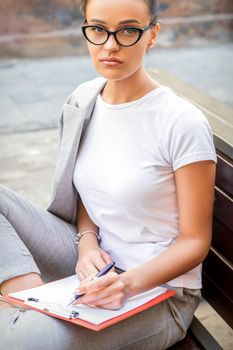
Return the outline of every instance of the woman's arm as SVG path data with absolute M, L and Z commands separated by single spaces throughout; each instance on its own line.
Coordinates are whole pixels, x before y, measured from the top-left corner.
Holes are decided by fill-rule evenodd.
M 92 233 L 85 233 L 79 241 L 78 246 L 78 261 L 76 267 L 76 272 L 80 279 L 82 280 L 90 276 L 97 274 L 107 263 L 111 262 L 110 256 L 99 247 L 96 235 Z M 98 228 L 90 218 L 79 195 L 77 206 L 77 226 L 78 232 L 93 231 L 98 233 Z
M 209 250 L 212 234 L 212 221 L 214 194 L 215 172 L 215 164 L 211 161 L 202 161 L 185 166 L 179 169 L 175 172 L 175 176 L 179 214 L 179 233 L 177 241 L 158 257 L 153 259 L 138 267 L 126 273 L 126 282 L 132 295 L 154 287 L 167 282 L 185 273 L 200 264 L 206 256 Z M 136 277 L 138 273 L 139 281 Z
M 89 292 L 78 302 L 85 302 L 108 308 L 119 308 L 128 297 L 132 296 L 165 283 L 185 273 L 201 263 L 207 254 L 210 246 L 212 229 L 212 219 L 215 177 L 215 164 L 211 161 L 202 161 L 187 165 L 179 169 L 175 172 L 175 176 L 179 214 L 179 235 L 175 243 L 159 256 L 139 266 L 117 276 L 113 272 L 96 281 L 87 283 L 81 290 L 81 293 Z
M 80 196 L 78 196 L 77 205 L 77 226 L 78 232 L 82 232 L 90 230 L 91 231 L 98 232 L 99 229 L 97 225 L 95 225 L 93 221 L 90 218 L 84 206 Z M 97 243 L 97 241 L 95 238 L 96 241 Z M 93 236 L 95 237 L 95 235 Z

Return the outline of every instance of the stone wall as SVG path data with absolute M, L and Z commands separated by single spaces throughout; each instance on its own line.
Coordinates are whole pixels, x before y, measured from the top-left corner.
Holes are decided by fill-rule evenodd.
M 79 14 L 76 8 L 75 0 L 8 0 L 6 1 L 2 0 L 0 3 L 0 34 L 37 32 L 47 30 L 54 28 L 63 28 L 69 26 L 79 19 Z M 200 16 L 214 14 L 226 14 L 233 13 L 233 0 L 179 0 L 177 1 L 171 0 L 161 1 L 161 18 L 165 18 L 191 16 Z
M 227 13 L 233 13 L 233 4 L 232 0 L 177 0 L 179 1 L 173 0 L 169 0 L 165 1 L 161 1 L 161 17 L 172 17 L 195 16 L 199 16 L 212 14 Z
M 158 45 L 167 47 L 174 46 L 193 46 L 213 43 L 230 42 L 233 40 L 233 0 L 180 0 L 178 1 L 168 0 L 161 2 L 161 8 L 160 19 L 162 23 L 162 29 Z
M 0 35 L 17 33 L 35 33 L 64 28 L 71 25 L 73 22 L 78 20 L 79 14 L 75 6 L 75 0 L 5 0 L 0 1 Z

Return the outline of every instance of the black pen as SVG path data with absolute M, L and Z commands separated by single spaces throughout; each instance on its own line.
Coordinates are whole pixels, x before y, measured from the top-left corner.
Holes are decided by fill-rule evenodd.
M 95 279 L 105 275 L 106 274 L 112 269 L 115 264 L 115 262 L 110 262 L 112 263 L 107 264 L 102 270 L 97 273 L 97 275 L 92 279 Z M 68 305 L 67 306 L 73 305 L 76 300 L 82 296 L 86 294 L 84 293 L 82 294 L 75 294 Z

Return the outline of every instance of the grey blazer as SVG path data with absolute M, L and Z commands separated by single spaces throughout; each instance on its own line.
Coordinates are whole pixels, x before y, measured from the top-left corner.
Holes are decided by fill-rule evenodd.
M 97 96 L 106 83 L 106 80 L 102 78 L 96 78 L 77 87 L 65 103 L 59 121 L 59 145 L 57 161 L 54 179 L 52 199 L 50 204 L 47 210 L 62 219 L 70 223 L 76 224 L 77 204 L 78 194 L 73 184 L 73 173 L 81 137 L 87 126 L 91 118 Z

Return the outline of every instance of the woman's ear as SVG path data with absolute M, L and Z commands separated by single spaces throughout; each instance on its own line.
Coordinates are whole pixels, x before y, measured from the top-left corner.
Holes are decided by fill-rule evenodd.
M 152 47 L 154 46 L 158 36 L 160 29 L 160 25 L 159 23 L 155 23 L 157 24 L 153 26 L 151 30 L 151 34 L 150 39 L 148 45 L 148 49 L 154 48 Z

